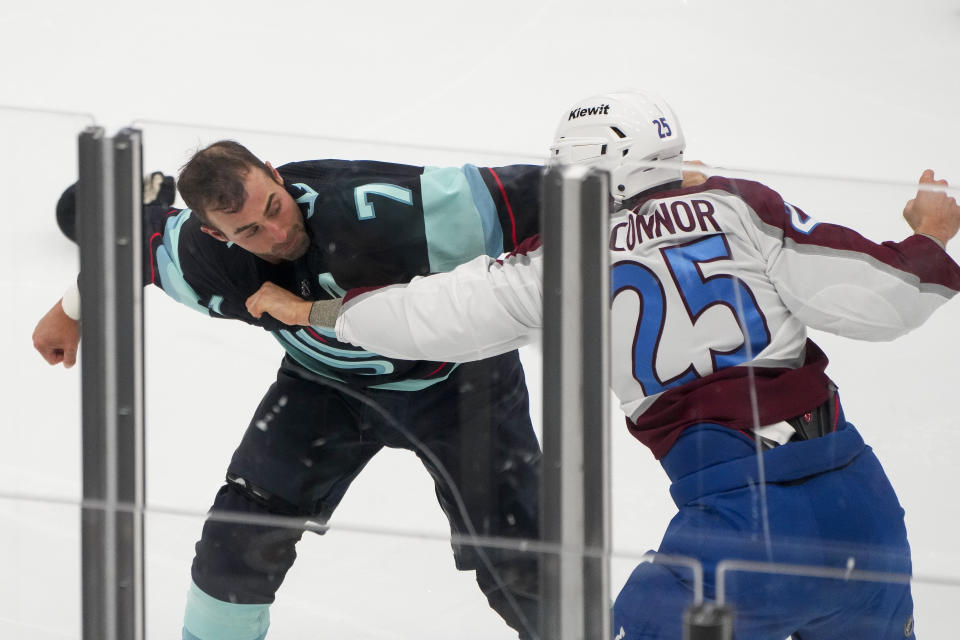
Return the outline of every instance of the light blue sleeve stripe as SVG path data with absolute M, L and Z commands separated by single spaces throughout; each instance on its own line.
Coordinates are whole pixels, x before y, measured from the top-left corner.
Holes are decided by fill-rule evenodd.
M 318 282 L 323 289 L 330 295 L 336 297 L 343 297 L 346 293 L 346 289 L 338 285 L 334 279 L 332 273 L 327 272 L 318 275 Z
M 294 354 L 291 350 L 296 350 L 317 361 L 338 370 L 361 369 L 371 369 L 377 374 L 384 374 L 393 373 L 394 365 L 388 361 L 382 360 L 348 361 L 326 356 L 309 348 L 295 340 L 292 334 L 285 330 L 273 332 L 284 346 L 288 353 Z
M 223 297 L 218 295 L 213 295 L 208 304 L 208 308 L 218 314 L 222 315 L 221 306 L 224 299 Z
M 476 206 L 465 174 L 459 168 L 446 168 L 426 167 L 420 178 L 429 264 L 431 272 L 442 272 L 451 270 L 459 264 L 486 252 L 483 223 L 481 215 Z
M 486 252 L 489 257 L 496 257 L 503 253 L 504 249 L 502 225 L 497 214 L 496 205 L 486 186 L 477 167 L 466 163 L 463 167 L 463 172 L 469 185 L 474 204 L 479 213 L 483 229 Z
M 332 339 L 337 340 L 337 335 L 335 329 L 328 327 L 319 327 L 311 325 L 311 329 L 315 332 L 321 335 Z
M 306 369 L 318 375 L 342 382 L 342 378 L 336 375 L 330 370 L 319 366 L 316 360 L 292 347 L 280 336 L 276 333 L 272 333 L 273 337 L 282 345 L 289 357 L 290 357 Z
M 342 382 L 342 378 L 335 375 L 331 370 L 317 366 L 320 362 L 314 355 L 310 355 L 304 350 L 298 349 L 277 332 L 272 332 L 274 337 L 285 349 L 290 357 L 308 370 L 318 375 Z M 437 378 L 425 379 L 403 380 L 385 383 L 378 385 L 371 385 L 371 388 L 396 391 L 413 392 L 427 388 L 447 379 L 459 365 L 454 364 L 446 375 Z
M 368 351 L 358 349 L 352 350 L 342 349 L 328 345 L 315 339 L 305 330 L 302 329 L 297 331 L 294 335 L 309 346 L 319 351 L 336 356 L 341 356 L 351 358 L 373 358 L 383 357 Z M 287 338 L 290 336 L 289 332 L 282 330 Z
M 236 604 L 219 600 L 203 592 L 195 583 L 191 582 L 187 597 L 187 601 L 182 638 L 186 640 L 264 640 L 270 623 L 269 604 Z
M 179 214 L 168 219 L 166 223 L 161 246 L 156 250 L 159 283 L 164 292 L 177 301 L 205 314 L 209 315 L 208 309 L 200 304 L 198 295 L 184 279 L 178 253 L 180 232 L 184 223 L 189 219 L 192 212 L 188 209 L 184 209 Z

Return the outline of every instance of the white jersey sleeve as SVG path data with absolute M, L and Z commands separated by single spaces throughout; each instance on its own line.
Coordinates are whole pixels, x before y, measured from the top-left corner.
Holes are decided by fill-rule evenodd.
M 337 339 L 360 345 L 368 350 L 395 358 L 463 362 L 481 359 L 510 351 L 530 341 L 542 326 L 542 249 L 536 236 L 520 245 L 517 251 L 497 259 L 481 256 L 448 272 L 413 279 L 410 283 L 384 287 L 346 297 L 336 324 Z
M 945 264 L 951 262 L 943 250 L 927 237 L 914 236 L 901 243 L 874 244 L 850 229 L 834 225 L 823 225 L 825 229 L 814 231 L 820 225 L 789 204 L 785 204 L 785 217 L 789 216 L 791 230 L 787 232 L 757 218 L 758 242 L 767 254 L 767 272 L 785 305 L 795 317 L 808 327 L 859 340 L 885 341 L 894 339 L 922 325 L 933 312 L 953 296 L 956 290 L 934 278 L 923 278 L 924 254 Z M 819 236 L 820 243 L 798 241 L 789 236 L 795 232 Z

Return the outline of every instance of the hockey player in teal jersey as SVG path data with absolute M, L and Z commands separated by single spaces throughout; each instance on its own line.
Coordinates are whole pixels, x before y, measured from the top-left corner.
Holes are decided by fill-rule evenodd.
M 275 384 L 267 391 L 227 469 L 226 482 L 214 499 L 213 512 L 299 517 L 321 525 L 327 522 L 354 478 L 382 447 L 413 449 L 434 479 L 437 497 L 454 534 L 527 539 L 538 538 L 539 447 L 530 420 L 524 374 L 515 352 L 474 364 L 392 359 L 337 340 L 334 331 L 309 325 L 312 302 L 342 295 L 347 289 L 404 282 L 415 276 L 447 270 L 478 255 L 493 255 L 515 248 L 517 238 L 537 232 L 540 166 L 439 168 L 364 161 L 323 160 L 291 163 L 273 169 L 236 142 L 221 141 L 197 153 L 182 170 L 178 186 L 189 209 L 179 210 L 155 201 L 144 208 L 145 278 L 182 303 L 212 317 L 237 319 L 270 331 L 286 351 Z M 266 637 L 270 605 L 295 557 L 302 530 L 212 518 L 205 523 L 192 568 L 183 633 L 184 640 L 255 640 Z M 479 550 L 458 542 L 453 548 L 457 568 L 472 571 L 492 608 L 523 638 L 534 637 L 538 618 L 537 559 L 507 548 Z M 49 363 L 72 365 L 77 349 L 77 291 L 70 292 L 40 321 L 34 335 L 35 345 Z M 297 313 L 263 313 L 260 306 L 280 291 L 300 302 Z M 68 203 L 57 219 L 70 220 Z

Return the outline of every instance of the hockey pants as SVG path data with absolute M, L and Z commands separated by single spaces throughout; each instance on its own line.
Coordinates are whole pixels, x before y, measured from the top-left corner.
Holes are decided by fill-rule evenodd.
M 911 593 L 908 579 L 912 569 L 904 524 L 904 513 L 877 458 L 855 429 L 841 417 L 838 431 L 812 440 L 792 442 L 764 451 L 765 495 L 761 493 L 754 442 L 744 434 L 721 426 L 704 424 L 688 429 L 661 462 L 673 482 L 670 490 L 678 509 L 663 538 L 659 552 L 697 558 L 703 565 L 705 599 L 716 598 L 716 564 L 725 558 L 839 569 L 856 569 L 891 576 L 891 581 L 819 578 L 752 571 L 730 571 L 725 578 L 725 602 L 733 606 L 735 640 L 782 640 L 790 635 L 797 640 L 908 640 L 914 638 Z M 617 597 L 614 608 L 613 636 L 621 640 L 681 638 L 683 613 L 693 600 L 692 572 L 676 565 L 643 563 L 636 568 Z
M 316 379 L 306 379 L 285 365 L 264 398 L 228 468 L 228 480 L 216 497 L 211 513 L 289 516 L 326 524 L 354 478 L 383 446 L 413 449 L 434 480 L 437 497 L 455 535 L 466 536 L 468 528 L 457 502 L 459 496 L 478 535 L 522 539 L 539 538 L 538 502 L 541 452 L 529 418 L 527 390 L 518 356 L 514 353 L 458 367 L 447 380 L 417 393 L 364 389 L 362 398 Z M 185 618 L 185 640 L 260 640 L 269 626 L 268 607 L 294 561 L 303 530 L 267 524 L 246 524 L 212 517 L 205 523 L 192 568 L 193 580 Z M 476 549 L 469 545 L 453 544 L 457 569 L 476 571 L 477 582 L 492 608 L 524 638 L 529 637 L 539 621 L 537 556 L 500 548 Z M 411 435 L 423 445 L 418 449 L 411 441 Z M 273 417 L 262 429 L 267 414 Z

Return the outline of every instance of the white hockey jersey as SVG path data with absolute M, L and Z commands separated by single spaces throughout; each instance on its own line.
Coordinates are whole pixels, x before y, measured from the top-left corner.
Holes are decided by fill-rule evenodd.
M 826 356 L 806 337 L 807 326 L 862 340 L 891 340 L 917 327 L 960 289 L 960 268 L 932 239 L 914 235 L 901 242 L 874 243 L 848 228 L 816 221 L 760 183 L 714 177 L 698 187 L 658 193 L 632 210 L 621 210 L 611 216 L 611 382 L 632 433 L 661 458 L 687 425 L 708 421 L 744 430 L 777 422 L 809 411 L 827 399 Z M 537 236 L 497 261 L 483 256 L 448 273 L 415 279 L 412 283 L 348 294 L 337 323 L 338 338 L 396 358 L 469 361 L 513 349 L 527 341 L 542 324 L 542 254 Z

